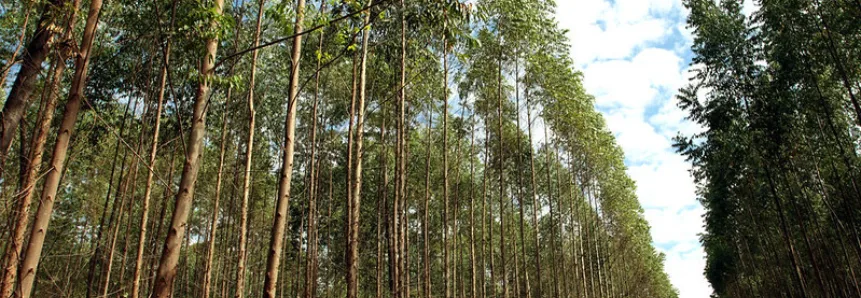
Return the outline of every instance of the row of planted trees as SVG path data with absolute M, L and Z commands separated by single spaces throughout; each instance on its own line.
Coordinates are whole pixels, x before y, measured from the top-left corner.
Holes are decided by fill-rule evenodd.
M 655 251 L 619 149 L 573 69 L 564 33 L 555 25 L 553 1 L 339 1 L 149 1 L 55 0 L 9 4 L 2 12 L 5 68 L 14 77 L 2 113 L 2 188 L 3 246 L 2 297 L 216 297 L 256 295 L 271 297 L 676 297 L 663 269 L 663 256 Z M 77 14 L 88 14 L 83 26 Z
M 861 297 L 861 238 L 857 235 L 861 222 L 861 193 L 858 188 L 860 107 L 861 53 L 861 4 L 857 1 L 812 1 L 808 0 L 758 1 L 759 7 L 749 18 L 743 14 L 740 1 L 707 1 L 691 0 L 684 3 L 691 11 L 687 24 L 695 31 L 694 62 L 699 65 L 691 85 L 681 91 L 680 104 L 704 129 L 703 133 L 677 138 L 677 149 L 693 163 L 693 172 L 699 183 L 699 198 L 706 208 L 706 232 L 701 238 L 708 256 L 706 274 L 718 297 Z

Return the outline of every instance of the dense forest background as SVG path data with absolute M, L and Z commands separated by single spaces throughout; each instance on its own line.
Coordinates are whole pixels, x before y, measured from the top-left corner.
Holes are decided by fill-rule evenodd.
M 568 41 L 554 20 L 553 0 L 485 0 L 466 3 L 450 0 L 236 1 L 24 0 L 0 2 L 0 55 L 4 101 L 0 122 L 0 216 L 2 264 L 0 295 L 5 297 L 242 297 L 248 295 L 270 297 L 677 297 L 663 269 L 663 255 L 655 251 L 620 150 L 585 90 L 569 56 Z
M 861 297 L 861 239 L 858 231 L 861 224 L 859 181 L 859 142 L 861 118 L 861 2 L 854 0 L 823 1 L 815 0 L 756 0 L 760 8 L 749 17 L 743 15 L 741 1 L 688 0 L 683 2 L 690 11 L 688 25 L 694 32 L 694 78 L 689 86 L 680 90 L 679 102 L 690 118 L 705 129 L 700 134 L 676 137 L 676 147 L 691 163 L 700 201 L 706 209 L 705 232 L 701 237 L 707 257 L 705 273 L 714 290 L 714 297 Z

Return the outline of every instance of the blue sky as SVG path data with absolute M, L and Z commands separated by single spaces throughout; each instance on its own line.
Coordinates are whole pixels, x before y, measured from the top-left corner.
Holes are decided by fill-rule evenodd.
M 694 183 L 687 170 L 691 167 L 671 149 L 672 137 L 678 133 L 691 134 L 701 130 L 698 126 L 684 119 L 684 113 L 676 107 L 675 92 L 688 82 L 691 58 L 692 32 L 686 28 L 685 22 L 688 12 L 679 0 L 557 0 L 557 19 L 561 27 L 570 30 L 571 51 L 577 67 L 584 73 L 584 84 L 587 90 L 596 97 L 596 106 L 604 115 L 619 144 L 625 150 L 628 173 L 637 183 L 637 193 L 651 227 L 651 232 L 655 247 L 667 255 L 665 267 L 673 284 L 679 291 L 682 298 L 707 297 L 713 292 L 703 275 L 705 254 L 698 240 L 698 233 L 703 232 L 702 207 L 696 200 Z M 756 8 L 751 0 L 745 0 L 745 10 L 748 14 Z

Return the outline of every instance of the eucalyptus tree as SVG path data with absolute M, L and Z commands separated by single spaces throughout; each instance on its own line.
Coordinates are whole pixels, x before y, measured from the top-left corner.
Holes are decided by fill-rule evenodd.
M 676 295 L 663 271 L 663 257 L 655 251 L 621 155 L 568 55 L 567 39 L 554 20 L 553 1 L 290 1 L 188 2 L 168 1 L 125 1 L 105 3 L 103 33 L 94 35 L 93 75 L 84 91 L 88 108 L 81 111 L 83 132 L 68 140 L 70 157 L 57 182 L 55 224 L 45 238 L 44 272 L 32 277 L 40 284 L 33 296 L 101 296 L 211 297 L 242 296 L 262 290 L 266 297 L 283 296 L 504 297 L 598 296 L 607 297 L 672 297 Z M 30 143 L 55 128 L 43 117 L 53 110 L 47 96 L 40 107 L 26 111 L 23 120 L 39 124 Z M 838 252 L 798 241 L 804 259 L 833 265 L 838 259 L 813 252 Z M 36 91 L 66 92 L 61 79 L 36 79 Z M 780 184 L 796 190 L 810 179 L 797 173 Z M 810 241 L 834 235 L 810 220 Z M 22 29 L 0 30 L 0 40 L 11 47 Z M 40 181 L 31 167 L 29 180 L 2 184 L 3 191 Z M 819 164 L 847 166 L 838 155 L 821 155 Z M 14 153 L 39 154 L 35 146 L 13 145 Z M 206 113 L 221 119 L 219 125 L 205 126 Z M 834 224 L 846 226 L 849 216 L 837 213 Z M 805 214 L 804 204 L 792 204 L 791 213 Z M 545 142 L 532 132 L 545 124 Z M 8 158 L 10 166 L 28 164 L 20 158 Z M 851 257 L 855 257 L 854 243 L 845 241 Z M 839 279 L 820 271 L 825 283 Z M 135 253 L 134 266 L 127 259 L 130 246 Z M 57 64 L 50 75 L 66 76 Z M 81 30 L 81 24 L 70 22 L 70 31 Z M 830 21 L 830 29 L 845 23 Z
M 858 190 L 856 180 L 857 154 L 846 148 L 857 139 L 857 113 L 856 90 L 846 84 L 859 76 L 848 55 L 858 40 L 857 25 L 844 22 L 858 13 L 844 4 L 801 1 L 766 2 L 750 16 L 743 15 L 740 4 L 731 2 L 686 1 L 692 13 L 687 21 L 698 36 L 694 44 L 694 61 L 699 67 L 691 84 L 680 91 L 679 104 L 704 131 L 695 135 L 678 137 L 676 147 L 694 166 L 694 176 L 699 186 L 699 197 L 706 210 L 706 233 L 701 238 L 708 256 L 706 274 L 717 296 L 757 295 L 762 296 L 789 295 L 807 297 L 855 296 L 860 292 L 856 275 L 859 252 L 855 227 L 857 222 L 853 206 L 857 206 Z M 847 47 L 837 46 L 837 39 L 844 40 Z

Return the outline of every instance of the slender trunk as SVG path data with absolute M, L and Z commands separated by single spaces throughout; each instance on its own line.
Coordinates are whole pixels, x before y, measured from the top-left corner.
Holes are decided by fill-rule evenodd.
M 254 99 L 254 92 L 256 77 L 257 60 L 259 51 L 255 48 L 259 45 L 265 0 L 259 0 L 258 11 L 253 47 L 255 47 L 252 53 L 248 95 L 248 137 L 246 145 L 246 150 L 242 200 L 239 238 L 239 247 L 236 278 L 237 282 L 235 297 L 240 298 L 244 297 L 246 274 L 247 252 L 248 207 L 250 194 L 252 160 L 254 149 L 254 141 L 256 113 Z
M 216 175 L 215 195 L 212 210 L 212 216 L 210 220 L 210 225 L 208 239 L 210 239 L 208 244 L 204 271 L 204 279 L 202 289 L 203 298 L 209 298 L 211 294 L 212 275 L 214 258 L 216 246 L 215 245 L 215 238 L 217 234 L 220 211 L 220 203 L 222 192 L 223 177 L 224 171 L 225 150 L 228 140 L 228 110 L 229 112 L 233 89 L 232 86 L 227 89 L 225 97 L 225 101 L 222 113 L 221 125 L 221 131 L 218 168 Z M 233 52 L 237 52 L 239 42 L 236 39 L 233 45 Z M 242 22 L 238 22 L 235 33 L 238 35 L 241 29 Z M 235 72 L 236 64 L 234 62 L 229 71 L 232 76 Z M 242 17 L 240 12 L 239 18 Z M 222 290 L 224 289 L 222 283 Z M 225 265 L 225 271 L 227 270 Z
M 376 298 L 382 298 L 382 247 L 381 243 L 383 239 L 382 236 L 382 229 L 381 220 L 386 217 L 387 212 L 383 210 L 387 204 L 389 179 L 388 172 L 388 157 L 387 139 L 386 118 L 385 114 L 382 118 L 382 122 L 380 136 L 380 142 L 382 145 L 380 156 L 381 162 L 381 168 L 382 174 L 380 179 L 382 180 L 379 187 L 379 196 L 377 199 L 377 233 L 376 237 L 377 251 L 376 274 Z
M 126 175 L 126 163 L 129 153 L 133 148 L 125 148 L 121 162 L 120 174 L 116 182 L 117 186 L 113 196 L 114 197 L 110 215 L 106 225 L 104 220 L 108 209 L 109 200 L 113 186 L 113 180 L 111 177 L 106 197 L 96 241 L 96 250 L 90 260 L 90 272 L 88 276 L 87 296 L 91 298 L 94 287 L 97 292 L 101 288 L 97 286 L 96 268 L 101 259 L 100 251 L 102 248 L 101 237 L 105 227 L 108 227 L 107 235 L 113 240 L 111 228 L 118 219 L 115 218 L 122 212 L 123 208 L 116 209 L 118 199 L 122 193 L 125 179 L 129 179 Z M 138 100 L 129 100 L 126 106 L 116 146 L 115 155 L 119 150 L 121 140 L 126 124 L 126 119 L 130 113 L 129 106 L 132 111 L 137 110 Z M 120 205 L 125 204 L 121 200 Z
M 487 206 L 488 177 L 489 173 L 489 140 L 488 117 L 486 116 L 484 120 L 484 129 L 485 133 L 484 142 L 484 165 L 482 181 L 482 245 L 481 262 L 482 266 L 481 270 L 482 274 L 482 291 L 481 298 L 487 298 L 487 286 L 488 286 L 486 269 L 488 256 L 486 255 L 493 252 L 488 250 L 488 242 L 492 242 L 492 225 L 489 225 L 488 219 L 489 221 Z M 493 275 L 492 256 L 491 254 L 490 261 L 491 284 Z M 491 230 L 487 232 L 487 226 L 490 226 Z M 491 292 L 491 297 L 493 297 L 493 292 Z
M 82 104 L 84 87 L 86 82 L 90 53 L 103 0 L 91 0 L 87 19 L 80 46 L 80 55 L 76 57 L 75 66 L 75 72 L 62 121 L 57 136 L 51 162 L 51 169 L 46 177 L 41 198 L 41 202 L 34 219 L 34 223 L 29 242 L 19 274 L 21 279 L 20 284 L 21 298 L 30 298 L 35 276 L 52 212 L 55 199 L 65 164 L 72 133 Z M 22 78 L 21 73 L 16 81 L 16 86 Z M 28 56 L 33 54 L 28 47 Z M 9 106 L 9 100 L 5 105 Z M 7 125 L 5 129 L 11 128 Z
M 317 166 L 318 163 L 316 155 L 317 145 L 317 131 L 320 77 L 321 59 L 317 59 L 317 64 L 315 74 L 314 101 L 311 114 L 312 118 L 311 139 L 311 155 L 310 153 L 311 165 L 310 171 L 312 177 L 310 182 L 309 191 L 308 247 L 308 255 L 306 259 L 306 270 L 304 298 L 311 298 L 316 297 L 317 284 L 316 280 L 317 254 L 317 194 L 319 170 Z M 323 54 L 323 31 L 320 31 L 318 47 L 319 53 Z M 320 15 L 324 14 L 326 9 L 326 2 L 322 1 L 320 5 Z
M 470 140 L 469 164 L 470 170 L 469 178 L 470 184 L 469 226 L 470 232 L 469 241 L 470 249 L 470 273 L 471 298 L 477 298 L 477 283 L 476 276 L 477 274 L 475 252 L 475 218 L 474 214 L 475 208 L 475 166 L 474 162 L 477 157 L 475 151 L 475 122 L 472 118 L 474 117 L 475 111 L 472 111 L 471 119 Z
M 447 11 L 444 6 L 443 11 L 443 54 L 442 58 L 443 62 L 443 108 L 442 112 L 443 118 L 443 143 L 442 147 L 443 163 L 443 198 L 444 202 L 443 221 L 443 236 L 444 258 L 444 278 L 445 298 L 451 298 L 451 293 L 450 281 L 451 275 L 449 261 L 449 244 L 448 240 L 449 232 L 449 190 L 448 167 L 448 133 L 447 129 L 448 123 L 448 48 L 448 42 L 446 34 L 447 26 Z
M 119 237 L 121 224 L 124 214 L 128 214 L 129 219 L 131 216 L 131 211 L 133 203 L 125 207 L 128 201 L 134 201 L 134 190 L 133 186 L 136 182 L 139 160 L 135 158 L 131 163 L 131 173 L 126 180 L 121 186 L 119 195 L 120 199 L 120 204 L 119 215 L 114 223 L 113 234 L 110 243 L 110 249 L 108 252 L 107 263 L 104 282 L 102 288 L 102 297 L 106 297 L 109 291 L 112 271 L 113 267 L 113 262 L 117 239 Z M 143 129 L 139 135 L 137 143 L 132 154 L 137 156 L 140 151 L 143 143 Z M 141 123 L 145 121 L 142 116 Z
M 332 209 L 334 182 L 333 176 L 334 174 L 334 167 L 330 162 L 329 167 L 329 184 L 327 206 L 327 233 L 326 237 L 327 241 L 327 250 L 331 252 L 331 247 L 334 240 L 331 234 L 332 230 L 331 228 L 333 224 L 332 219 Z M 331 273 L 331 267 L 327 271 L 325 283 L 326 289 L 326 293 L 325 297 L 330 297 L 329 295 L 331 292 L 332 285 L 330 285 Z M 331 255 L 327 255 L 330 261 L 331 264 Z
M 525 219 L 524 202 L 523 197 L 525 193 L 522 180 L 522 174 L 518 174 L 517 177 L 518 191 L 519 221 L 519 229 L 521 257 L 522 262 L 524 288 L 527 298 L 532 298 L 527 264 L 525 230 Z M 517 132 L 517 144 L 521 144 L 520 108 L 519 85 L 519 62 L 515 54 L 515 76 L 514 80 L 515 86 L 515 104 Z M 522 154 L 518 154 L 518 164 L 522 164 Z M 531 139 L 528 145 L 531 149 Z M 519 292 L 516 294 L 520 295 L 523 293 Z
M 61 13 L 68 0 L 50 0 L 44 7 L 36 29 L 23 54 L 23 58 L 16 79 L 12 85 L 0 115 L 0 173 L 4 173 L 4 166 L 7 153 L 11 146 L 17 127 L 24 116 L 30 102 L 31 94 L 34 90 L 43 62 L 49 53 L 54 35 L 54 20 L 58 17 L 54 14 Z M 85 50 L 81 46 L 81 54 L 83 55 Z
M 546 164 L 545 168 L 546 172 L 546 189 L 550 219 L 550 232 L 551 264 L 553 275 L 554 297 L 559 297 L 559 287 L 557 261 L 557 252 L 556 221 L 553 206 L 552 182 L 551 177 L 552 157 L 550 154 L 550 143 L 546 125 L 544 128 L 545 148 L 547 149 L 546 158 Z
M 426 146 L 425 183 L 425 193 L 422 224 L 423 244 L 423 289 L 424 297 L 427 298 L 431 297 L 430 259 L 429 223 L 429 203 L 431 194 L 430 189 L 430 170 L 431 162 L 432 140 L 433 106 L 432 101 L 428 108 L 428 114 L 426 134 L 427 141 Z
M 529 154 L 530 158 L 531 193 L 533 209 L 532 210 L 532 222 L 534 231 L 534 247 L 533 256 L 536 269 L 536 297 L 543 298 L 542 285 L 540 250 L 538 211 L 540 207 L 537 197 L 537 185 L 536 181 L 534 157 L 535 153 L 532 144 L 532 130 L 531 107 L 531 101 L 529 96 L 528 71 L 524 78 L 526 85 L 524 91 L 526 102 L 527 126 L 528 133 L 527 138 L 530 150 Z
M 156 109 L 154 119 L 154 125 L 150 152 L 146 185 L 141 210 L 141 219 L 139 239 L 136 258 L 131 297 L 135 298 L 139 297 L 140 287 L 140 279 L 143 263 L 143 257 L 146 240 L 147 227 L 150 199 L 152 192 L 156 158 L 157 158 L 160 129 L 161 116 L 163 108 L 165 90 L 166 88 L 168 67 L 170 60 L 171 43 L 167 38 L 164 50 L 164 59 L 163 63 Z M 173 26 L 175 15 L 175 3 L 171 18 L 171 27 Z
M 294 37 L 291 57 L 292 63 L 288 108 L 285 126 L 285 132 L 284 149 L 280 174 L 278 194 L 275 216 L 270 239 L 270 248 L 268 253 L 266 277 L 264 281 L 264 297 L 271 298 L 275 297 L 276 292 L 282 247 L 288 213 L 294 155 L 296 111 L 298 100 L 299 77 L 302 39 L 302 35 Z M 294 29 L 295 34 L 303 31 L 305 0 L 297 0 L 296 9 L 296 19 Z
M 344 260 L 346 264 L 350 258 L 349 241 L 350 240 L 352 225 L 349 224 L 352 218 L 352 201 L 354 166 L 354 161 L 355 125 L 356 103 L 358 88 L 358 55 L 354 55 L 352 65 L 352 84 L 348 127 L 347 148 L 346 184 L 347 204 L 347 214 L 345 222 L 346 238 L 346 242 L 344 246 Z
M 453 284 L 451 287 L 454 296 L 461 297 L 464 295 L 458 296 L 459 289 L 463 290 L 463 283 L 457 283 L 463 277 L 458 275 L 458 271 L 461 264 L 461 247 L 458 245 L 460 236 L 459 229 L 459 209 L 460 203 L 461 169 L 460 165 L 461 161 L 461 141 L 456 141 L 457 143 L 455 147 L 455 179 L 455 190 L 456 198 L 453 203 L 453 217 L 452 230 L 454 241 L 454 258 L 451 277 L 453 275 Z M 464 114 L 466 110 L 464 106 L 461 107 L 460 119 L 464 119 Z
M 64 50 L 56 51 L 51 78 L 51 83 L 46 97 L 39 113 L 39 123 L 35 130 L 31 141 L 29 154 L 25 168 L 25 174 L 19 183 L 19 187 L 13 199 L 15 206 L 9 243 L 4 254 L 2 263 L 3 271 L 0 275 L 3 279 L 0 283 L 0 297 L 10 297 L 13 291 L 19 262 L 24 243 L 24 235 L 27 229 L 31 204 L 37 177 L 41 167 L 43 155 L 48 133 L 56 110 L 56 99 L 59 94 L 59 89 L 66 66 Z M 67 21 L 67 25 L 63 35 L 63 39 L 70 39 L 80 0 L 75 0 Z M 5 87 L 5 80 L 9 68 L 0 78 L 0 88 Z M 29 12 L 28 7 L 21 38 L 23 39 Z M 2 177 L 4 160 L 0 160 L 0 177 Z M 9 61 L 12 63 L 18 50 L 17 48 Z M 21 148 L 25 148 L 24 144 L 23 138 Z M 5 158 L 1 154 L 0 159 Z
M 502 273 L 501 278 L 503 289 L 503 297 L 508 298 L 509 292 L 507 278 L 507 270 L 505 236 L 505 214 L 506 188 L 504 175 L 505 167 L 504 149 L 503 144 L 505 143 L 503 133 L 503 105 L 502 82 L 502 51 L 498 61 L 498 73 L 497 83 L 498 91 L 497 95 L 498 103 L 497 107 L 498 127 L 498 137 L 499 141 L 498 148 L 498 164 L 499 194 L 500 238 L 500 262 Z M 502 44 L 501 34 L 498 41 Z
M 191 130 L 187 143 L 186 154 L 186 160 L 183 168 L 170 228 L 166 238 L 156 277 L 152 297 L 164 298 L 170 296 L 177 271 L 177 263 L 179 259 L 182 241 L 187 225 L 188 214 L 191 210 L 194 191 L 201 162 L 202 148 L 206 130 L 206 108 L 210 91 L 210 84 L 211 76 L 214 76 L 214 60 L 217 54 L 218 40 L 213 37 L 206 41 L 207 54 L 201 61 L 201 73 L 203 77 L 198 86 L 195 97 Z M 223 0 L 214 0 L 214 11 L 215 15 L 221 15 L 223 7 Z M 216 20 L 210 26 L 217 26 Z
M 173 152 L 170 155 L 170 161 L 168 167 L 167 184 L 164 189 L 161 206 L 157 223 L 155 230 L 155 234 L 151 248 L 151 255 L 155 255 L 158 248 L 158 241 L 161 237 L 162 226 L 164 222 L 165 216 L 173 186 L 174 174 L 175 170 L 176 152 L 179 148 L 174 148 Z M 154 281 L 156 262 L 153 261 L 150 265 L 149 271 L 148 286 L 152 285 Z
M 398 121 L 397 128 L 398 134 L 396 144 L 396 172 L 395 195 L 393 199 L 392 218 L 391 252 L 390 259 L 392 265 L 392 269 L 390 274 L 391 284 L 391 295 L 395 298 L 403 297 L 400 288 L 400 265 L 401 263 L 400 252 L 401 243 L 400 238 L 400 215 L 403 203 L 406 197 L 406 183 L 407 179 L 405 150 L 406 146 L 405 142 L 406 132 L 405 110 L 406 100 L 406 58 L 407 54 L 406 35 L 406 8 L 404 0 L 400 0 L 400 12 L 401 24 L 400 45 L 401 49 L 400 54 L 400 77 L 398 97 Z
M 355 159 L 353 181 L 352 185 L 353 189 L 350 207 L 350 231 L 348 243 L 349 255 L 347 265 L 348 269 L 346 274 L 348 286 L 347 291 L 347 298 L 358 298 L 358 274 L 359 260 L 358 251 L 360 210 L 362 177 L 363 138 L 365 115 L 366 91 L 366 85 L 367 77 L 366 73 L 370 31 L 369 27 L 370 17 L 370 11 L 365 14 L 364 21 L 365 26 L 363 30 L 362 50 L 360 62 L 359 92 L 357 106 L 357 116 L 355 146 Z M 368 5 L 370 6 L 374 1 L 370 1 Z

